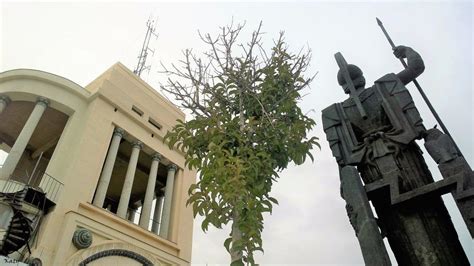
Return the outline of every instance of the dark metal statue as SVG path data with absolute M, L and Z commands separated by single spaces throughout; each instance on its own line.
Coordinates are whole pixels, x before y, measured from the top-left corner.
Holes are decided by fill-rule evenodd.
M 341 54 L 336 54 L 336 60 L 340 68 L 337 76 L 338 82 L 350 97 L 343 102 L 334 104 L 323 110 L 322 115 L 323 126 L 334 157 L 339 165 L 341 181 L 341 193 L 347 204 L 347 211 L 359 241 L 366 265 L 391 265 L 381 238 L 386 236 L 399 265 L 470 265 L 463 250 L 452 222 L 440 195 L 451 191 L 469 228 L 474 234 L 474 186 L 472 171 L 454 145 L 450 137 L 435 128 L 426 130 L 411 96 L 405 85 L 412 81 L 424 71 L 424 64 L 420 55 L 410 47 L 398 46 L 393 50 L 396 58 L 407 58 L 407 68 L 397 74 L 388 74 L 377 80 L 372 87 L 365 88 L 365 79 L 361 70 L 356 65 L 347 65 Z M 422 153 L 415 140 L 426 139 L 427 150 L 439 164 L 444 180 L 435 183 L 423 158 Z M 367 200 L 371 200 L 377 215 L 376 221 Z M 360 182 L 361 177 L 365 186 Z

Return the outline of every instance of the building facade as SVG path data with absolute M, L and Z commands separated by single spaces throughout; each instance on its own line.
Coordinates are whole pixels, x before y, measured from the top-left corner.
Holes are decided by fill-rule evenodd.
M 170 149 L 163 141 L 164 134 L 176 124 L 177 119 L 184 120 L 185 116 L 181 111 L 123 65 L 117 63 L 84 88 L 64 78 L 42 71 L 22 69 L 0 73 L 0 148 L 6 157 L 0 170 L 0 255 L 25 262 L 48 265 L 189 265 L 191 258 L 192 228 L 193 218 L 191 209 L 186 207 L 187 189 L 195 180 L 195 173 L 184 167 L 184 154 L 176 149 Z

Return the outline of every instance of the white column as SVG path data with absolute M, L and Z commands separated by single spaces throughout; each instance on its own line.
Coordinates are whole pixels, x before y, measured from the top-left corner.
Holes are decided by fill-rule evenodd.
M 171 164 L 168 168 L 168 172 L 166 185 L 165 192 L 165 197 L 163 207 L 163 211 L 161 220 L 162 222 L 160 228 L 160 236 L 167 239 L 168 237 L 170 221 L 171 205 L 172 205 L 173 191 L 175 176 L 177 166 L 173 164 Z
M 134 178 L 137 164 L 140 150 L 142 149 L 142 143 L 139 141 L 132 143 L 132 151 L 129 163 L 127 170 L 125 179 L 121 194 L 121 195 L 117 211 L 117 215 L 122 218 L 126 220 L 127 211 L 129 203 L 131 193 L 133 185 Z
M 110 146 L 107 155 L 97 187 L 95 196 L 93 204 L 101 208 L 103 207 L 104 202 L 111 178 L 112 172 L 116 159 L 121 139 L 124 135 L 124 130 L 120 128 L 115 128 Z
M 152 162 L 149 175 L 144 202 L 142 209 L 141 214 L 139 225 L 146 230 L 148 230 L 149 223 L 151 212 L 152 203 L 155 192 L 155 188 L 158 169 L 159 163 L 161 156 L 159 153 L 155 153 L 152 157 Z
M 137 211 L 140 205 L 140 201 L 139 201 L 134 204 L 132 204 L 132 208 L 129 208 L 129 222 L 130 220 L 133 224 L 134 223 L 135 217 L 137 213 Z
M 0 115 L 3 111 L 11 101 L 9 97 L 5 95 L 0 95 Z
M 10 151 L 8 156 L 5 161 L 0 174 L 0 179 L 8 179 L 15 169 L 38 123 L 47 107 L 49 103 L 48 99 L 42 97 L 38 97 L 36 104 L 33 110 L 16 140 L 15 143 Z
M 154 213 L 151 230 L 156 234 L 158 234 L 159 224 L 160 226 L 161 220 L 161 216 L 160 214 L 162 209 L 162 205 L 164 198 L 163 192 L 162 191 L 158 191 L 160 192 L 157 192 Z
M 136 209 L 131 209 L 130 207 L 129 212 L 129 219 L 127 219 L 133 223 L 135 219 Z

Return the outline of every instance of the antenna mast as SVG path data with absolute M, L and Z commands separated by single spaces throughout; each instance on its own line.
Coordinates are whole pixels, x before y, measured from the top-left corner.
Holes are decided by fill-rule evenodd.
M 149 48 L 150 38 L 154 35 L 155 39 L 158 38 L 158 34 L 155 33 L 156 28 L 155 21 L 150 18 L 149 18 L 146 24 L 147 28 L 147 30 L 145 38 L 142 47 L 141 51 L 138 57 L 138 63 L 134 71 L 133 72 L 138 76 L 140 76 L 143 70 L 147 70 L 149 71 L 151 66 L 150 65 L 146 65 L 146 60 L 149 52 L 153 53 L 154 55 L 155 50 Z

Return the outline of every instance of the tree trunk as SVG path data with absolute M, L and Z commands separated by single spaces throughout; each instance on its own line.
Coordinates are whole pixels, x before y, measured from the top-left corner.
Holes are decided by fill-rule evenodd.
M 240 240 L 242 236 L 241 233 L 240 228 L 239 230 L 238 225 L 239 215 L 235 210 L 233 215 L 232 234 L 232 240 L 231 251 L 230 256 L 231 254 L 231 261 L 232 263 L 236 262 L 241 261 L 242 257 L 242 252 L 240 251 L 235 251 L 234 249 L 234 245 L 236 242 L 236 241 Z
M 231 257 L 231 261 L 232 263 L 241 261 L 243 256 L 242 251 L 238 251 L 234 250 L 234 244 L 239 240 L 242 238 L 242 234 L 239 228 L 238 227 L 238 222 L 240 218 L 239 212 L 234 209 L 233 213 L 232 234 L 231 253 L 230 251 Z M 243 113 L 243 89 L 240 85 L 239 88 L 239 121 L 240 131 L 243 135 L 245 120 Z

